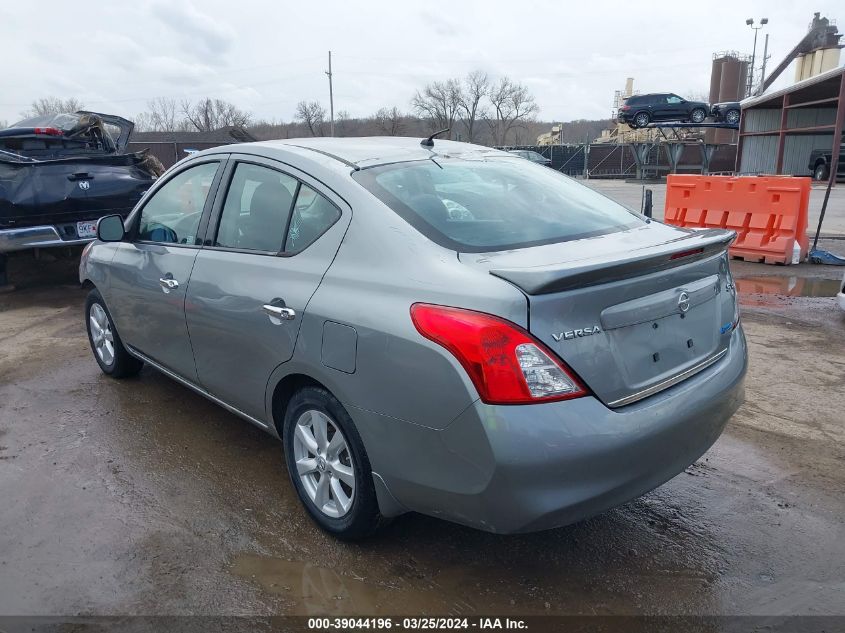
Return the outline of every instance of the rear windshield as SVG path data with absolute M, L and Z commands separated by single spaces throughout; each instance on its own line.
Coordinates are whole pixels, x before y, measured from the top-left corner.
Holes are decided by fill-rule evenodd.
M 628 209 L 550 168 L 537 165 L 525 160 L 499 157 L 475 160 L 439 158 L 432 160 L 394 164 L 357 171 L 352 175 L 358 182 L 423 234 L 442 246 L 464 252 L 482 252 L 519 248 L 572 240 L 621 231 L 641 224 L 645 221 Z
M 48 127 L 52 127 L 60 129 L 66 132 L 73 130 L 80 122 L 80 115 L 75 113 L 62 113 L 43 115 L 33 117 L 19 121 L 10 127 L 17 128 Z

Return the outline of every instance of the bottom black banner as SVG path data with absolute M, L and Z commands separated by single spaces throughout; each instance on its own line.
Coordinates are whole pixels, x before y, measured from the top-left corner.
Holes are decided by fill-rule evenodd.
M 283 632 L 374 631 L 527 631 L 539 633 L 687 633 L 845 633 L 845 616 L 525 616 L 491 616 L 466 617 L 432 616 L 315 617 L 295 616 L 77 616 L 72 617 L 36 616 L 0 616 L 0 633 L 93 633 L 118 631 L 127 633 L 168 632 L 197 633 Z

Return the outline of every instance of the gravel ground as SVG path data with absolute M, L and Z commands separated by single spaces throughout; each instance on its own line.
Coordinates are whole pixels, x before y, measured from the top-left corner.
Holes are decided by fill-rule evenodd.
M 698 462 L 659 489 L 620 508 L 575 525 L 542 533 L 507 537 L 491 535 L 419 515 L 402 516 L 371 541 L 353 545 L 337 542 L 317 530 L 301 509 L 285 473 L 279 442 L 151 369 L 120 383 L 103 376 L 92 358 L 82 323 L 83 292 L 75 282 L 74 261 L 17 257 L 10 264 L 18 289 L 0 298 L 0 615 L 149 614 L 563 614 L 845 614 L 845 470 L 845 318 L 829 294 L 844 269 L 804 266 L 786 268 L 736 262 L 750 355 L 746 402 L 712 449 Z

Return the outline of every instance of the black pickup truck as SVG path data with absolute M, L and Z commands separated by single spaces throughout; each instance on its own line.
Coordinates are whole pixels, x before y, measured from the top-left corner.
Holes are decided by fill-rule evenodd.
M 38 248 L 77 246 L 95 238 L 96 222 L 102 216 L 117 213 L 126 216 L 162 171 L 161 163 L 146 152 L 126 153 L 127 144 L 134 125 L 121 117 L 84 111 L 73 113 L 57 114 L 23 120 L 6 129 L 0 129 L 0 260 L 9 252 Z
M 832 149 L 818 149 L 812 151 L 810 155 L 808 166 L 813 176 L 814 180 L 821 181 L 825 181 L 829 179 L 832 162 Z M 845 144 L 840 145 L 838 166 L 836 175 L 838 179 L 845 177 Z

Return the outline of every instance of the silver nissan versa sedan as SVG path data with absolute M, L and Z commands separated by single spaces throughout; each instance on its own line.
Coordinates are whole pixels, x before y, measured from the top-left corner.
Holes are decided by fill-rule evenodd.
M 391 137 L 290 140 L 219 147 L 192 155 L 161 176 L 125 221 L 114 215 L 99 220 L 98 237 L 81 256 L 80 279 L 90 289 L 84 313 L 92 350 L 102 372 L 120 379 L 149 365 L 281 439 L 291 481 L 309 514 L 320 527 L 344 539 L 367 536 L 385 519 L 412 510 L 497 533 L 543 530 L 589 517 L 650 491 L 688 467 L 711 446 L 743 399 L 747 355 L 726 249 L 735 235 L 729 231 L 675 229 L 637 214 L 560 174 L 504 152 L 462 143 Z

